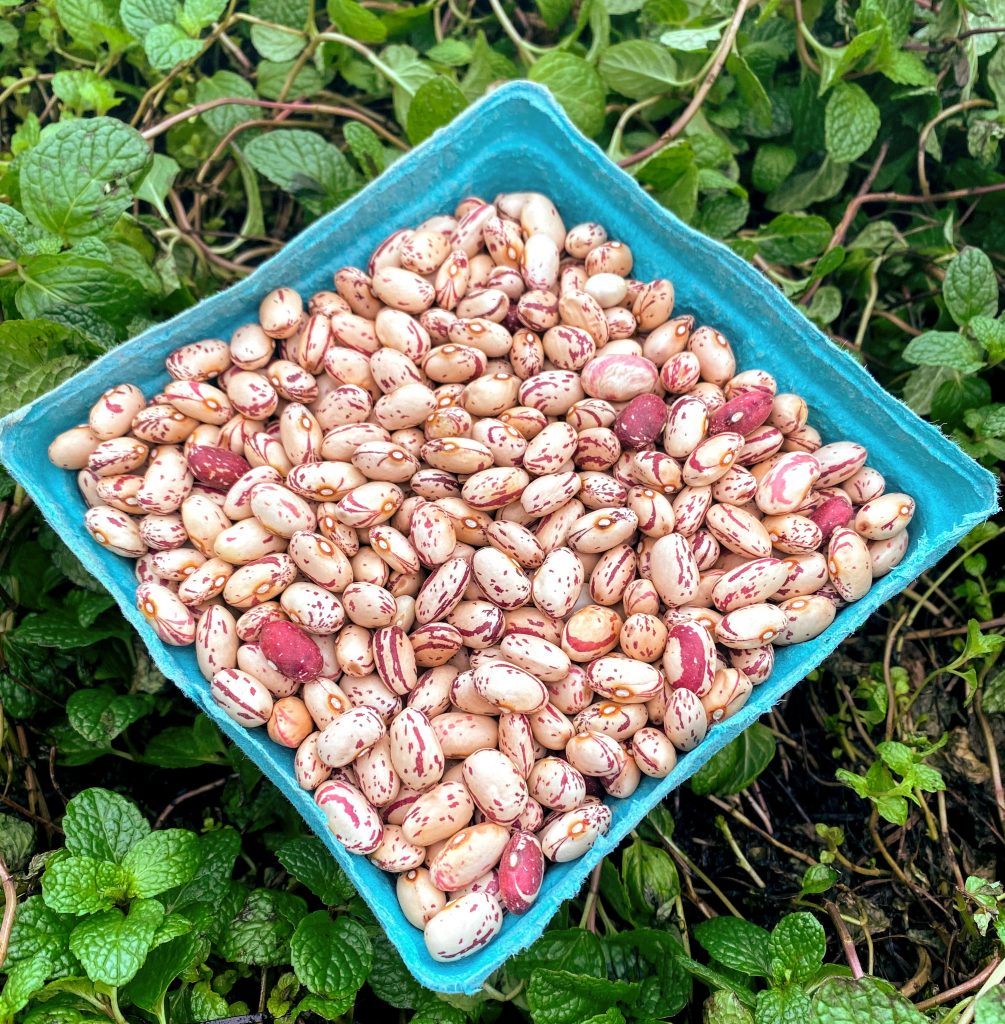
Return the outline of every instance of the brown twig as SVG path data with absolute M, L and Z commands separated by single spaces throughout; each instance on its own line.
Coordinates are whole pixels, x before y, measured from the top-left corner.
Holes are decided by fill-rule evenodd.
M 58 826 L 20 804 L 3 794 L 0 794 L 0 802 L 9 807 L 17 813 L 25 817 L 35 821 L 44 826 L 62 834 L 63 830 Z
M 994 738 L 990 724 L 983 710 L 983 691 L 979 688 L 975 695 L 973 705 L 975 714 L 985 742 L 993 787 L 994 801 L 1003 837 L 1005 837 L 1005 792 L 1000 765 Z
M 819 65 L 810 55 L 802 31 L 805 25 L 801 0 L 793 0 L 793 4 L 796 26 L 795 36 L 797 52 L 802 62 L 815 74 L 820 75 L 822 70 Z
M 212 109 L 226 105 L 253 106 L 275 110 L 285 110 L 294 113 L 300 112 L 309 114 L 318 113 L 344 117 L 359 121 L 365 124 L 392 144 L 405 152 L 409 147 L 372 118 L 349 107 L 299 101 L 279 102 L 246 97 L 219 97 L 187 108 L 172 115 L 142 131 L 142 136 L 149 141 L 164 133 L 176 125 Z
M 1000 962 L 1000 955 L 996 955 L 994 959 L 977 975 L 965 982 L 939 993 L 934 996 L 914 1004 L 916 1009 L 923 1012 L 933 1007 L 952 1001 L 961 996 L 966 995 L 981 986 L 993 972 Z
M 930 978 L 932 961 L 926 949 L 922 946 L 917 947 L 919 963 L 917 971 L 899 990 L 900 995 L 906 998 L 911 998 L 925 986 Z
M 717 807 L 729 814 L 738 822 L 756 833 L 777 849 L 798 860 L 810 866 L 815 866 L 817 862 L 814 858 L 781 842 L 746 816 L 742 812 L 714 796 L 710 796 L 706 798 Z
M 905 641 L 927 639 L 967 634 L 969 627 L 961 626 L 962 627 L 938 628 L 926 629 L 905 633 L 901 639 Z M 1005 616 L 1001 616 L 985 621 L 978 625 L 981 630 L 1005 626 Z
M 824 900 L 823 904 L 834 924 L 839 936 L 844 953 L 855 979 L 862 978 L 864 973 L 854 943 L 837 906 L 829 900 Z
M 851 203 L 847 207 L 822 256 L 842 243 L 847 233 L 861 203 L 868 194 L 880 170 L 888 152 L 889 142 L 884 142 L 881 146 L 874 161 Z M 811 300 L 822 283 L 822 279 L 818 279 L 807 291 L 800 300 L 800 304 L 808 304 Z
M 645 159 L 662 148 L 680 134 L 697 112 L 720 74 L 729 54 L 743 18 L 751 0 L 739 0 L 732 18 L 721 40 L 710 67 L 691 100 L 682 112 L 665 132 L 653 143 L 619 161 L 619 166 L 627 168 Z
M 230 774 L 212 782 L 185 792 L 181 794 L 169 803 L 158 816 L 153 825 L 154 829 L 159 829 L 180 804 L 190 799 L 214 790 L 222 786 L 231 779 L 235 778 L 237 774 Z
M 17 891 L 2 855 L 0 855 L 0 881 L 4 895 L 4 908 L 2 920 L 0 924 L 0 965 L 4 964 L 6 959 L 17 906 Z
M 917 170 L 918 180 L 924 195 L 928 197 L 930 193 L 925 164 L 925 149 L 928 137 L 938 124 L 954 115 L 975 107 L 990 107 L 994 105 L 989 100 L 978 98 L 972 98 L 946 108 L 924 125 L 918 137 Z
M 590 932 L 596 932 L 597 905 L 599 896 L 599 890 L 603 860 L 596 865 L 592 873 L 582 919 L 581 927 Z
M 891 322 L 901 330 L 913 337 L 919 336 L 924 332 L 914 327 L 906 321 L 887 310 L 879 309 L 874 310 L 874 315 Z

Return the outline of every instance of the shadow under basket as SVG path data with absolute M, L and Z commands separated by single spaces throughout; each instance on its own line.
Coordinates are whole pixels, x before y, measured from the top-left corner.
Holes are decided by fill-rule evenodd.
M 883 389 L 862 367 L 833 344 L 761 275 L 724 246 L 697 233 L 659 205 L 576 130 L 545 90 L 525 82 L 502 86 L 401 159 L 362 192 L 309 227 L 247 279 L 115 349 L 60 387 L 0 422 L 0 457 L 65 542 L 112 594 L 144 640 L 159 668 L 254 761 L 319 835 L 371 908 L 416 979 L 433 991 L 472 994 L 506 959 L 536 940 L 562 902 L 575 895 L 593 869 L 652 808 L 786 694 L 877 609 L 943 556 L 971 529 L 998 508 L 995 479 Z M 44 452 L 55 434 L 87 419 L 89 407 L 105 389 L 122 382 L 136 383 L 149 398 L 167 382 L 163 359 L 177 346 L 206 337 L 228 338 L 239 325 L 256 319 L 260 297 L 278 285 L 294 287 L 305 296 L 332 286 L 332 273 L 343 265 L 365 266 L 369 254 L 391 231 L 451 210 L 464 196 L 526 190 L 544 191 L 553 199 L 568 226 L 591 219 L 631 246 L 638 278 L 668 277 L 675 284 L 678 311 L 721 330 L 732 342 L 740 369 L 764 368 L 777 378 L 781 390 L 797 392 L 808 401 L 811 421 L 827 441 L 851 439 L 868 447 L 870 464 L 886 475 L 892 489 L 910 493 L 918 502 L 907 557 L 860 601 L 841 610 L 830 628 L 812 642 L 778 649 L 775 671 L 737 715 L 711 728 L 705 741 L 681 759 L 663 781 L 646 777 L 631 798 L 611 801 L 614 824 L 582 859 L 548 867 L 539 897 L 527 915 L 506 917 L 500 934 L 485 949 L 454 963 L 437 963 L 427 953 L 421 932 L 408 923 L 397 905 L 394 876 L 379 871 L 364 857 L 350 855 L 329 834 L 323 814 L 293 778 L 293 752 L 270 741 L 264 729 L 245 731 L 212 702 L 192 649 L 164 646 L 135 607 L 133 563 L 99 548 L 84 530 L 85 505 L 72 474 L 49 465 Z

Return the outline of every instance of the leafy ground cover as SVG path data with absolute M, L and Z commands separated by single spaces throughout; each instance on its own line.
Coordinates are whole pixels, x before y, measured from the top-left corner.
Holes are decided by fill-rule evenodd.
M 619 1024 L 671 1018 L 731 1024 L 1005 1022 L 1005 795 L 1000 762 L 1005 734 L 1001 527 L 988 523 L 870 622 L 779 708 L 714 760 L 637 830 L 533 948 L 511 961 L 478 998 L 442 998 L 415 985 L 358 896 L 277 794 L 158 674 L 102 591 L 7 478 L 0 480 L 0 805 L 3 893 L 1 1017 L 35 1024 L 283 1018 Z M 235 280 L 499 81 L 524 76 L 549 86 L 576 122 L 675 214 L 731 245 L 895 392 L 995 472 L 1005 456 L 1005 403 L 996 400 L 1005 348 L 1000 288 L 1005 252 L 1005 43 L 1003 0 L 536 0 L 431 0 L 421 3 L 290 0 L 0 0 L 0 413 L 17 408 L 129 336 Z

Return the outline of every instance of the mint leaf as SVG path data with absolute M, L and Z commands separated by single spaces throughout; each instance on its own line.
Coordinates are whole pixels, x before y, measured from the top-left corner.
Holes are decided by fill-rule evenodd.
M 289 963 L 290 941 L 296 927 L 306 914 L 306 906 L 303 900 L 289 893 L 263 889 L 257 889 L 248 894 L 243 906 L 220 938 L 218 952 L 228 959 L 243 963 L 267 966 Z
M 128 852 L 122 862 L 122 868 L 130 874 L 129 896 L 150 897 L 187 882 L 192 878 L 199 864 L 198 841 L 194 833 L 181 829 L 167 829 L 150 833 L 136 843 Z
M 327 906 L 347 903 L 356 893 L 345 874 L 319 839 L 315 837 L 295 837 L 282 844 L 277 851 L 277 857 L 290 874 L 309 888 Z
M 547 27 L 554 30 L 561 26 L 571 11 L 571 0 L 535 0 L 535 5 Z
M 299 30 L 298 32 L 288 32 L 270 25 L 253 24 L 251 28 L 251 41 L 260 55 L 272 61 L 291 61 L 299 55 L 307 44 L 306 25 L 312 9 L 309 0 L 250 0 L 250 14 L 264 21 Z
M 155 207 L 162 217 L 167 218 L 168 216 L 164 201 L 180 170 L 180 165 L 171 157 L 158 153 L 153 155 L 151 165 L 136 186 L 135 193 L 137 198 L 148 202 Z
M 692 992 L 691 977 L 677 958 L 682 951 L 680 943 L 665 931 L 647 927 L 623 931 L 615 935 L 606 935 L 603 944 L 608 963 L 608 972 L 615 980 L 640 984 L 640 991 L 632 1008 L 633 1020 L 645 1018 L 671 1018 L 680 1012 L 689 1002 Z
M 377 15 L 363 7 L 354 0 L 327 0 L 327 11 L 332 21 L 342 33 L 362 42 L 375 43 L 383 42 L 387 36 L 386 28 Z
M 152 831 L 148 823 L 135 805 L 118 794 L 99 788 L 92 788 L 82 792 L 68 802 L 63 822 L 66 848 L 70 853 L 121 863 L 130 849 Z
M 73 39 L 87 48 L 95 51 L 110 39 L 122 36 L 117 13 L 115 0 L 56 0 L 55 9 L 60 22 Z
M 418 88 L 409 106 L 406 127 L 407 133 L 411 142 L 416 145 L 434 133 L 437 129 L 446 125 L 467 106 L 467 99 L 455 83 L 444 75 L 438 75 L 427 81 Z
M 573 974 L 605 978 L 607 974 L 603 949 L 597 935 L 582 929 L 546 931 L 526 950 L 516 955 L 507 965 L 507 971 L 515 978 L 529 978 L 535 969 L 545 962 L 552 968 Z
M 831 158 L 838 162 L 851 162 L 865 153 L 875 140 L 880 124 L 880 110 L 859 85 L 841 82 L 833 91 L 828 101 L 825 113 L 825 136 L 827 151 Z
M 818 971 L 826 953 L 826 937 L 822 924 L 809 912 L 798 912 L 784 916 L 772 932 L 768 945 L 768 951 L 772 976 L 777 984 L 793 981 L 806 981 Z
M 125 27 L 137 41 L 142 42 L 150 30 L 158 25 L 174 23 L 179 13 L 179 4 L 174 0 L 121 0 L 119 10 L 120 16 Z
M 92 70 L 65 70 L 55 73 L 52 80 L 53 91 L 63 104 L 78 114 L 94 111 L 100 116 L 123 101 L 120 97 L 116 97 L 113 85 Z
M 566 971 L 539 968 L 532 973 L 526 996 L 534 1024 L 580 1024 L 585 1019 L 618 1004 L 632 1006 L 638 997 L 639 985 L 573 974 Z
M 766 193 L 778 188 L 787 178 L 796 164 L 797 155 L 793 149 L 787 146 L 766 143 L 757 148 L 751 172 L 751 181 L 755 188 Z
M 127 916 L 115 908 L 94 915 L 79 924 L 70 935 L 70 945 L 91 980 L 114 986 L 124 985 L 136 975 L 152 946 L 154 935 L 164 915 L 164 908 L 155 900 L 142 900 L 132 903 Z
M 993 365 L 1005 359 L 1005 321 L 987 316 L 979 315 L 972 318 L 969 323 L 969 328 L 974 336 L 987 352 L 989 362 Z
M 832 48 L 817 44 L 813 48 L 821 66 L 821 78 L 819 92 L 821 96 L 837 81 L 845 74 L 860 64 L 862 58 L 882 42 L 885 32 L 884 26 L 876 26 L 856 35 L 844 46 Z
M 355 121 L 349 121 L 344 126 L 343 133 L 347 144 L 363 174 L 369 179 L 377 176 L 386 167 L 387 159 L 384 148 L 375 132 L 366 125 Z
M 680 84 L 676 62 L 666 48 L 648 40 L 637 39 L 614 44 L 604 51 L 598 65 L 600 75 L 609 88 L 632 99 L 638 100 L 661 94 Z
M 665 906 L 673 901 L 680 892 L 680 883 L 676 868 L 668 853 L 655 846 L 637 839 L 622 854 L 622 877 L 634 917 L 641 923 L 651 923 Z
M 179 22 L 191 34 L 196 35 L 203 29 L 208 27 L 220 19 L 226 8 L 226 0 L 184 0 Z
M 831 239 L 833 232 L 829 222 L 822 217 L 813 215 L 784 213 L 777 216 L 755 235 L 761 253 L 766 261 L 788 264 L 803 262 L 820 254 Z
M 975 1024 L 1005 1024 L 1005 992 L 999 987 L 991 989 L 977 1000 L 975 1011 Z
M 809 998 L 803 990 L 796 985 L 785 985 L 781 987 L 767 989 L 758 993 L 755 1012 L 755 1024 L 802 1024 L 811 1019 L 812 1006 Z
M 957 324 L 966 325 L 976 316 L 994 317 L 998 310 L 998 291 L 997 280 L 991 260 L 982 250 L 972 247 L 967 247 L 960 251 L 947 268 L 942 290 L 947 309 Z
M 751 118 L 755 127 L 762 130 L 770 128 L 772 121 L 772 106 L 770 98 L 761 81 L 741 54 L 735 50 L 727 56 L 726 69 L 734 78 L 739 99 L 745 111 Z
M 907 362 L 924 365 L 944 367 L 964 373 L 973 373 L 985 366 L 974 344 L 958 333 L 942 331 L 928 331 L 910 340 L 903 352 L 903 357 Z
M 581 58 L 559 50 L 550 50 L 531 66 L 528 76 L 531 80 L 546 86 L 566 112 L 575 125 L 587 136 L 593 136 L 599 133 L 603 126 L 605 118 L 605 92 L 602 80 L 593 66 Z
M 398 1009 L 413 1009 L 423 1000 L 427 993 L 414 978 L 391 943 L 383 933 L 377 933 L 372 936 L 371 943 L 373 958 L 372 967 L 367 980 L 369 986 L 378 999 Z
M 76 372 L 86 364 L 82 357 L 67 353 L 70 332 L 63 326 L 44 319 L 34 319 L 25 321 L 9 320 L 0 324 L 0 415 L 4 415 L 23 404 L 36 398 Z
M 203 961 L 209 950 L 208 943 L 193 935 L 183 935 L 150 950 L 143 965 L 129 983 L 125 991 L 126 1000 L 161 1019 L 164 1017 L 164 1001 L 168 990 L 175 979 Z
M 419 87 L 436 76 L 437 72 L 428 62 L 422 60 L 416 50 L 411 46 L 396 44 L 385 48 L 381 56 L 382 60 L 394 72 L 395 78 L 392 85 L 392 95 L 395 117 L 399 124 L 406 125 L 409 107 Z
M 318 133 L 299 129 L 277 129 L 252 139 L 245 148 L 245 154 L 254 169 L 279 187 L 295 196 L 311 213 L 319 214 L 336 206 L 355 191 L 358 184 L 357 177 L 344 155 Z
M 989 713 L 1005 713 L 1005 670 L 1002 670 L 984 683 L 982 702 L 984 710 Z
M 63 852 L 49 860 L 42 880 L 44 901 L 49 908 L 61 914 L 81 915 L 94 913 L 109 908 L 124 898 L 129 878 L 119 865 L 85 856 L 70 856 Z
M 161 71 L 168 71 L 197 57 L 202 50 L 203 45 L 200 40 L 191 38 L 178 24 L 163 24 L 152 27 L 144 39 L 144 49 L 148 59 L 154 68 Z
M 152 709 L 153 701 L 148 694 L 118 694 L 109 687 L 105 686 L 100 688 L 76 690 L 67 701 L 67 715 L 72 727 L 86 739 L 105 746 L 131 724 L 144 716 Z
M 329 999 L 353 998 L 365 981 L 372 965 L 373 955 L 369 939 L 362 926 L 351 918 L 344 916 L 332 921 L 324 910 L 307 915 L 298 925 L 291 939 L 291 963 L 298 978 L 311 992 Z
M 187 908 L 199 903 L 217 904 L 230 892 L 233 868 L 240 849 L 240 835 L 230 827 L 211 831 L 198 837 L 198 864 L 192 877 L 176 890 L 163 896 L 162 901 L 169 911 L 181 910 L 187 913 Z
M 42 988 L 50 972 L 51 965 L 45 955 L 40 953 L 30 959 L 23 961 L 8 971 L 5 984 L 0 995 L 0 1019 L 10 1020 L 26 1006 L 31 998 Z
M 196 103 L 203 104 L 215 99 L 232 98 L 254 99 L 256 95 L 253 86 L 241 76 L 228 70 L 219 70 L 209 77 L 199 79 L 196 85 L 195 93 Z M 219 106 L 203 112 L 199 117 L 217 137 L 223 137 L 239 124 L 262 116 L 264 109 L 250 105 L 233 105 Z M 250 135 L 242 135 L 241 140 L 245 142 Z
M 789 177 L 782 185 L 768 195 L 764 204 L 767 209 L 773 212 L 790 212 L 803 209 L 815 203 L 829 199 L 836 195 L 843 187 L 848 175 L 848 164 L 835 161 L 828 156 L 818 167 Z
M 19 904 L 11 933 L 7 959 L 4 964 L 8 970 L 12 965 L 29 960 L 38 955 L 43 955 L 49 963 L 49 977 L 60 977 L 72 973 L 79 968 L 69 948 L 69 936 L 78 921 L 73 914 L 60 913 L 47 906 L 41 895 L 34 895 Z
M 724 966 L 753 977 L 767 977 L 771 971 L 768 947 L 771 936 L 766 930 L 742 919 L 722 916 L 698 923 L 693 928 L 694 937 L 713 959 Z
M 144 762 L 163 768 L 194 767 L 208 763 L 224 763 L 227 749 L 218 730 L 204 718 L 197 718 L 192 727 L 170 727 L 152 738 L 144 751 Z
M 733 992 L 726 990 L 713 991 L 710 997 L 706 1000 L 704 1010 L 704 1020 L 710 1024 L 755 1024 L 753 1016 Z
M 715 754 L 690 779 L 692 791 L 700 796 L 710 795 L 725 796 L 740 792 L 748 786 L 767 768 L 774 756 L 776 743 L 769 729 L 756 722 L 724 748 Z
M 827 864 L 817 864 L 809 867 L 804 873 L 801 885 L 800 896 L 823 893 L 829 890 L 839 878 L 838 872 Z
M 885 990 L 873 979 L 827 978 L 813 994 L 813 1024 L 851 1024 L 855 1022 L 874 1021 L 883 1024 L 927 1024 L 927 1018 L 919 1012 L 903 997 Z
M 107 232 L 133 201 L 128 183 L 145 168 L 150 158 L 149 146 L 136 130 L 108 116 L 88 119 L 64 120 L 43 129 L 39 143 L 25 154 L 20 169 L 19 180 L 24 214 L 38 226 L 69 240 Z

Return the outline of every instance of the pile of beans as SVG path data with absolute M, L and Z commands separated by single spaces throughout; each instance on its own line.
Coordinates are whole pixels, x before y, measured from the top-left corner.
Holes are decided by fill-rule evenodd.
M 890 492 L 861 445 L 843 439 L 823 444 L 800 395 L 781 392 L 763 369 L 738 370 L 730 344 L 719 330 L 674 313 L 671 281 L 632 279 L 632 251 L 594 222 L 567 228 L 550 199 L 532 192 L 462 200 L 454 212 L 391 234 L 372 255 L 366 272 L 347 266 L 307 302 L 293 289 L 277 288 L 231 339 L 186 343 L 167 357 L 168 384 L 150 400 L 131 383 L 106 391 L 83 424 L 57 436 L 48 453 L 56 465 L 79 472 L 89 534 L 110 552 L 136 559 L 137 605 L 164 643 L 194 646 L 213 698 L 236 722 L 296 751 L 294 772 L 345 847 L 396 875 L 399 904 L 438 961 L 463 957 L 491 941 L 507 912 L 526 913 L 539 893 L 546 864 L 579 858 L 610 827 L 611 812 L 602 797 L 629 797 L 644 775 L 661 778 L 716 725 L 738 711 L 772 671 L 775 647 L 810 640 L 905 555 L 914 501 Z

